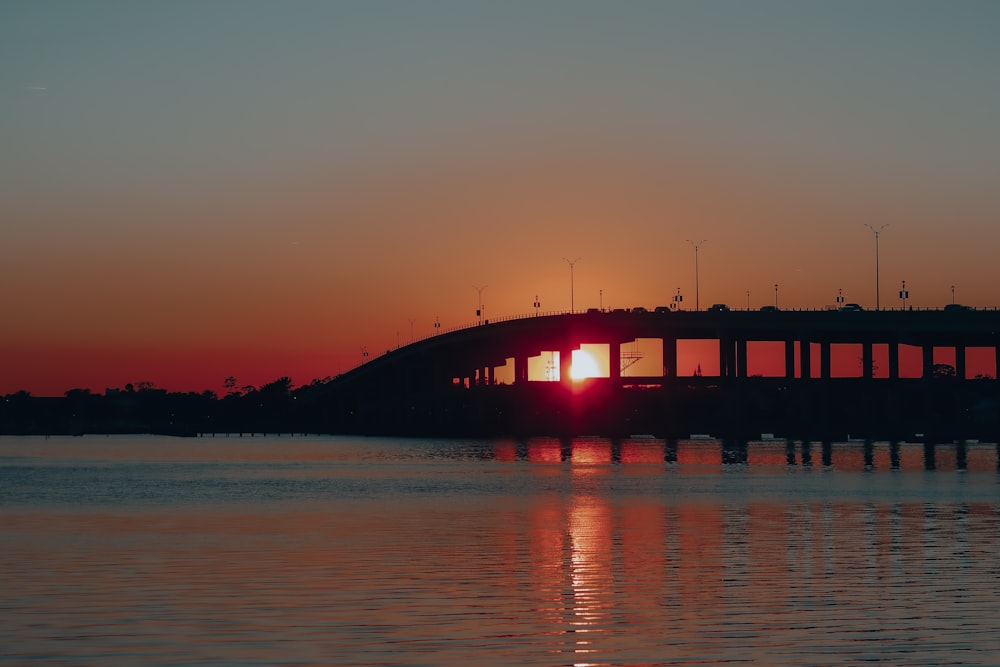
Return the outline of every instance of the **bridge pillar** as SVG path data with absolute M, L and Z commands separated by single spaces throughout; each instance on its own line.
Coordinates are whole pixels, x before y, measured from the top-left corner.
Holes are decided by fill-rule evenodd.
M 962 380 L 966 379 L 966 346 L 961 344 L 955 345 L 955 367 L 956 377 L 958 380 Z
M 925 380 L 931 378 L 933 374 L 933 356 L 934 346 L 931 344 L 926 344 L 922 346 L 922 362 L 923 366 L 922 371 L 922 376 Z
M 491 386 L 495 384 L 495 367 L 491 366 L 487 366 L 487 384 Z
M 889 378 L 894 380 L 899 378 L 899 342 L 894 340 L 889 342 L 888 359 L 889 366 L 888 370 Z
M 803 338 L 800 342 L 800 377 L 804 379 L 809 379 L 811 376 L 811 341 L 807 338 Z
M 514 358 L 514 384 L 525 383 L 528 381 L 528 357 L 525 355 L 516 355 Z
M 748 365 L 747 361 L 748 345 L 746 338 L 740 338 L 736 340 L 736 360 L 737 366 L 735 375 L 741 378 L 746 378 L 747 376 Z
M 615 340 L 608 341 L 608 352 L 609 378 L 613 380 L 621 379 L 621 344 Z
M 665 337 L 662 340 L 663 352 L 662 350 L 663 366 L 663 373 L 664 377 L 677 377 L 677 337 Z
M 820 342 L 820 377 L 823 379 L 829 379 L 831 376 L 831 341 L 825 340 Z
M 871 340 L 866 340 L 862 342 L 862 377 L 865 379 L 873 379 L 873 344 Z
M 571 382 L 570 372 L 572 361 L 572 355 L 573 347 L 568 347 L 570 348 L 560 350 L 560 382 Z
M 791 339 L 786 339 L 784 342 L 784 349 L 785 379 L 794 379 L 795 375 L 795 341 Z
M 728 337 L 719 337 L 719 378 L 727 378 L 735 374 L 734 343 L 733 339 Z

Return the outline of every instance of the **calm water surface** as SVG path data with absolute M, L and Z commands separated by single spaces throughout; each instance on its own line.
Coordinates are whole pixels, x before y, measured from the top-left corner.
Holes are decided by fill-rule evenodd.
M 0 438 L 0 665 L 692 665 L 696 664 L 843 665 L 877 662 L 894 665 L 1000 665 L 1000 484 L 996 444 L 941 445 L 928 452 L 922 444 L 757 442 L 734 453 L 717 441 L 601 440 L 454 441 L 284 437 L 178 439 L 132 436 L 69 438 Z

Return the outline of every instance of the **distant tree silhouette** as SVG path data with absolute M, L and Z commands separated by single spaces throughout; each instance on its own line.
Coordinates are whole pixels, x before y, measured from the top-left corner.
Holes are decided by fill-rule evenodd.
M 933 378 L 939 379 L 940 378 L 954 378 L 956 375 L 956 370 L 953 365 L 940 363 L 933 365 L 931 374 Z

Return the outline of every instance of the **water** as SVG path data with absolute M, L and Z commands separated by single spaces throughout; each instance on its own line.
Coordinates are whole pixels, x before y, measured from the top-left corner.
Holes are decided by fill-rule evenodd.
M 1000 486 L 996 444 L 939 445 L 929 460 L 922 444 L 854 443 L 751 443 L 734 459 L 715 441 L 679 442 L 675 447 L 658 440 L 449 441 L 303 437 L 187 439 L 133 437 L 0 438 L 0 665 L 692 665 L 696 664 L 843 665 L 877 662 L 895 665 L 995 665 L 1000 663 Z

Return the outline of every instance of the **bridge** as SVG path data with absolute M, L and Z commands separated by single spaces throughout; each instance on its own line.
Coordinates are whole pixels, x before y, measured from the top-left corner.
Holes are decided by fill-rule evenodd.
M 331 417 L 335 430 L 358 432 L 505 434 L 602 434 L 680 431 L 698 428 L 710 431 L 792 430 L 853 428 L 883 433 L 935 429 L 983 430 L 995 428 L 1000 360 L 1000 310 L 956 310 L 804 311 L 632 311 L 565 313 L 516 317 L 456 329 L 391 350 L 331 381 Z M 714 341 L 718 373 L 700 377 L 678 372 L 678 346 L 687 341 Z M 607 347 L 607 375 L 576 382 L 569 378 L 573 352 L 585 345 Z M 763 377 L 747 371 L 752 346 L 759 341 L 782 347 L 783 371 Z M 634 358 L 627 346 L 640 339 L 657 341 L 661 368 L 639 375 L 624 372 Z M 831 366 L 832 352 L 837 345 L 855 346 L 860 355 L 857 377 L 838 377 Z M 558 361 L 558 371 L 544 377 L 530 376 L 530 360 L 546 353 Z M 990 372 L 970 378 L 967 356 L 972 348 L 989 357 Z M 900 349 L 919 350 L 919 372 L 904 373 Z M 947 348 L 954 364 L 934 364 L 936 350 Z M 887 367 L 876 367 L 876 350 Z

